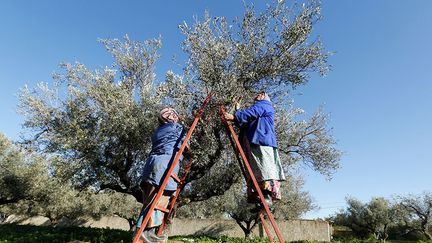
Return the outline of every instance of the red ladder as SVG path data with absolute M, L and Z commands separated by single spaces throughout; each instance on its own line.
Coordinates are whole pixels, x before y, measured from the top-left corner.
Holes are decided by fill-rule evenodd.
M 156 207 L 157 203 L 161 197 L 171 176 L 177 183 L 180 183 L 177 189 L 177 194 L 180 188 L 179 186 L 183 186 L 180 179 L 173 173 L 175 167 L 178 163 L 183 153 L 198 122 L 199 121 L 204 110 L 211 98 L 212 94 L 210 93 L 205 100 L 202 106 L 196 115 L 194 120 L 190 128 L 187 133 L 185 138 L 180 148 L 170 166 L 166 172 L 163 180 L 160 186 L 156 195 L 152 200 L 150 206 L 146 205 L 143 205 L 143 210 L 147 208 L 147 212 L 143 220 L 139 229 L 137 229 L 134 237 L 132 242 L 137 243 L 141 242 L 140 237 L 149 221 L 152 214 Z M 157 209 L 169 214 L 171 213 L 174 206 L 175 202 L 173 203 L 171 203 L 170 209 L 166 209 L 158 208 Z M 163 231 L 158 231 L 158 234 L 162 232 Z M 167 218 L 165 217 L 164 223 Z M 178 198 L 175 196 L 175 200 Z
M 183 175 L 181 179 L 177 179 L 179 178 L 177 177 L 176 181 L 178 184 L 176 191 L 173 197 L 171 197 L 169 205 L 168 213 L 166 213 L 163 220 L 161 225 L 159 226 L 157 234 L 158 236 L 162 235 L 163 231 L 164 230 L 168 220 L 172 218 L 174 212 L 174 208 L 178 198 L 186 183 L 185 182 L 187 175 L 189 172 L 191 168 L 192 164 L 192 160 L 190 158 L 188 162 L 188 163 L 183 173 Z M 190 147 L 187 147 L 189 151 L 190 151 Z
M 143 210 L 148 209 L 139 229 L 137 229 L 132 243 L 141 243 L 140 237 L 146 226 L 154 210 L 157 209 L 165 213 L 164 219 L 161 226 L 159 226 L 157 234 L 161 235 L 165 227 L 167 222 L 171 217 L 178 197 L 185 185 L 185 179 L 190 170 L 192 163 L 190 159 L 181 179 L 172 172 L 178 163 L 185 149 L 188 148 L 188 142 L 204 110 L 211 98 L 211 94 L 209 94 L 205 100 L 202 106 L 196 115 L 194 120 L 182 144 L 173 161 L 167 171 L 156 195 L 152 200 L 150 205 L 143 205 Z M 244 177 L 248 180 L 248 184 L 251 179 L 264 207 L 264 209 L 259 214 L 260 219 L 263 226 L 271 243 L 273 241 L 271 234 L 265 222 L 263 215 L 264 210 L 267 214 L 280 242 L 283 242 L 279 229 L 273 217 L 258 185 L 242 148 L 238 140 L 238 138 L 231 124 L 226 121 L 223 116 L 224 109 L 221 105 L 220 110 L 222 122 L 226 125 L 227 130 L 231 133 L 232 137 L 230 137 L 231 144 L 236 152 L 236 155 Z M 161 208 L 157 207 L 157 203 L 161 197 L 170 177 L 172 177 L 178 184 L 176 192 L 173 197 L 170 198 L 169 208 Z M 243 160 L 244 165 L 242 165 L 239 154 Z M 249 177 L 245 174 L 248 173 Z
M 249 180 L 252 180 L 254 188 L 258 194 L 262 204 L 264 207 L 264 211 L 267 215 L 275 232 L 279 242 L 283 243 L 284 241 L 278 226 L 275 221 L 273 215 L 270 210 L 267 203 L 264 198 L 263 194 L 258 184 L 248 161 L 246 156 L 233 127 L 232 124 L 227 121 L 224 116 L 225 110 L 222 104 L 219 108 L 220 116 L 222 121 L 225 125 L 231 135 L 230 139 L 234 150 L 238 159 L 239 159 L 238 154 L 240 154 L 240 156 L 243 161 L 243 166 L 239 160 L 239 161 L 242 172 L 249 185 Z M 272 242 L 272 238 L 270 233 L 266 225 L 263 217 L 261 211 L 259 216 L 270 242 Z M 233 143 L 231 139 L 235 142 Z M 248 177 L 246 174 L 247 171 Z

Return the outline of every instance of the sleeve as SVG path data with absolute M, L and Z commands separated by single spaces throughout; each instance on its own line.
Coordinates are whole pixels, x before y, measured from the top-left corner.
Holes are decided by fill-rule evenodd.
M 179 150 L 181 146 L 182 145 L 184 140 L 185 140 L 187 131 L 183 126 L 179 126 L 178 128 L 178 132 L 179 136 L 178 137 L 176 149 Z M 189 139 L 188 144 L 189 146 L 190 141 Z
M 254 105 L 246 109 L 237 111 L 234 115 L 236 124 L 239 126 L 241 126 L 249 122 L 250 121 L 255 119 L 261 116 L 263 112 L 263 109 L 262 109 L 256 105 Z

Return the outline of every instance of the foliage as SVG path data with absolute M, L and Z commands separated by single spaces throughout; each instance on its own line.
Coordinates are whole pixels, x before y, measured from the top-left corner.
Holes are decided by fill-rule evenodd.
M 71 185 L 54 175 L 62 172 L 61 166 L 53 166 L 63 163 L 58 157 L 46 158 L 28 151 L 17 145 L 12 144 L 3 134 L 0 134 L 0 165 L 2 169 L 0 171 L 0 211 L 3 214 L 41 215 L 49 218 L 54 222 L 63 217 L 74 218 L 85 216 L 90 217 L 99 217 L 103 215 L 118 215 L 130 220 L 136 217 L 139 207 L 137 203 L 125 194 L 116 193 L 113 191 L 105 191 L 98 194 L 91 190 L 74 190 Z
M 179 202 L 179 206 L 194 202 L 203 201 L 215 196 L 222 195 L 241 179 L 235 159 L 230 149 L 216 111 L 219 104 L 229 105 L 233 98 L 243 97 L 246 105 L 251 105 L 253 93 L 263 89 L 268 90 L 278 111 L 277 130 L 283 167 L 287 172 L 302 162 L 329 178 L 338 168 L 341 154 L 335 147 L 336 143 L 328 126 L 327 116 L 319 111 L 309 119 L 301 118 L 302 110 L 293 108 L 288 96 L 291 89 L 307 83 L 310 73 L 315 72 L 324 75 L 328 70 L 327 58 L 329 54 L 325 52 L 319 39 L 312 39 L 312 27 L 320 18 L 320 4 L 316 1 L 289 9 L 281 1 L 270 5 L 262 13 L 257 13 L 253 6 L 246 6 L 244 15 L 231 23 L 223 17 L 212 18 L 207 12 L 202 20 L 197 20 L 192 27 L 185 23 L 179 26 L 185 37 L 183 49 L 189 58 L 184 67 L 185 73 L 181 75 L 168 71 L 163 82 L 155 80 L 154 66 L 159 56 L 158 51 L 161 46 L 161 39 L 155 39 L 142 42 L 130 40 L 127 36 L 122 40 L 100 40 L 114 59 L 113 67 L 92 71 L 81 63 L 61 64 L 61 71 L 55 74 L 51 84 L 41 82 L 36 89 L 24 88 L 20 95 L 20 111 L 25 117 L 24 126 L 32 131 L 32 136 L 23 141 L 28 147 L 60 157 L 57 162 L 49 165 L 55 177 L 81 191 L 111 190 L 133 195 L 138 202 L 142 200 L 142 192 L 139 186 L 140 172 L 150 145 L 150 135 L 157 124 L 156 113 L 162 106 L 173 105 L 182 115 L 184 125 L 190 124 L 193 113 L 208 93 L 213 93 L 214 97 L 190 143 L 194 153 L 194 163 L 187 179 L 188 184 Z
M 26 117 L 25 126 L 39 131 L 34 138 L 29 141 L 46 152 L 60 154 L 68 164 L 63 164 L 64 172 L 60 175 L 70 180 L 76 188 L 96 187 L 101 189 L 110 188 L 120 192 L 126 192 L 140 197 L 140 190 L 133 186 L 133 181 L 128 173 L 135 162 L 142 161 L 149 144 L 148 138 L 153 128 L 153 121 L 149 125 L 148 117 L 153 118 L 157 108 L 148 99 L 152 80 L 148 67 L 156 57 L 154 50 L 159 45 L 157 40 L 142 43 L 130 41 L 126 36 L 124 43 L 114 40 L 102 41 L 113 55 L 122 74 L 121 80 L 115 82 L 116 71 L 112 69 L 106 69 L 102 71 L 91 72 L 82 64 L 62 64 L 65 73 L 55 75 L 53 88 L 49 88 L 47 84 L 40 84 L 38 89 L 33 92 L 27 88 L 23 89 L 21 95 L 21 111 Z M 139 102 L 135 102 L 134 95 L 142 97 Z M 66 98 L 61 92 L 67 93 Z
M 407 230 L 407 232 L 412 231 L 418 231 L 422 233 L 428 240 L 432 240 L 432 192 L 425 192 L 420 195 L 415 195 L 411 194 L 406 196 L 398 196 L 400 221 Z
M 47 217 L 54 223 L 65 217 L 70 219 L 89 218 L 99 218 L 103 216 L 111 216 L 116 215 L 129 220 L 131 229 L 141 206 L 134 198 L 129 195 L 111 191 L 101 192 L 97 194 L 88 190 L 79 192 L 66 187 L 62 188 L 55 186 L 48 190 L 44 197 L 36 200 L 23 200 L 17 203 L 1 207 L 0 211 L 8 215 L 13 214 L 32 216 L 39 215 Z
M 19 145 L 11 143 L 4 135 L 0 133 L 0 205 L 10 205 L 15 203 L 19 203 L 23 201 L 30 201 L 39 202 L 45 200 L 51 193 L 55 193 L 59 194 L 63 193 L 67 193 L 67 187 L 62 186 L 59 180 L 52 178 L 50 174 L 50 164 L 57 160 L 53 157 L 48 159 L 40 155 L 27 150 Z
M 389 227 L 393 226 L 396 221 L 395 206 L 391 205 L 389 201 L 383 198 L 373 198 L 370 202 L 365 204 L 354 198 L 348 198 L 347 200 L 348 208 L 336 215 L 333 219 L 336 225 L 343 225 L 349 227 L 359 237 L 366 238 L 373 234 L 375 239 L 385 242 L 388 237 L 388 233 Z
M 419 195 L 412 195 L 414 194 L 396 196 L 394 200 L 391 202 L 382 198 L 374 198 L 368 203 L 363 203 L 356 199 L 352 198 L 347 198 L 348 207 L 331 218 L 336 226 L 348 226 L 356 236 L 361 238 L 365 238 L 373 234 L 375 238 L 379 239 L 383 242 L 387 237 L 382 236 L 388 236 L 393 239 L 412 240 L 428 240 L 431 233 L 430 224 L 430 213 L 432 209 L 431 196 L 429 192 L 425 192 Z

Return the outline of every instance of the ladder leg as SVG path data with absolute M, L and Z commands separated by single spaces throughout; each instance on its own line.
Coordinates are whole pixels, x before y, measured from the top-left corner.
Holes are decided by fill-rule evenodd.
M 157 234 L 158 236 L 162 235 L 164 229 L 166 225 L 168 220 L 173 216 L 173 211 L 178 198 L 185 185 L 185 182 L 187 175 L 189 172 L 191 168 L 192 164 L 192 160 L 189 160 L 188 165 L 187 165 L 183 174 L 182 178 L 181 178 L 174 196 L 172 198 L 171 203 L 170 201 L 169 211 L 170 212 L 165 215 L 162 225 L 159 228 Z
M 269 231 L 269 227 L 268 229 L 266 222 L 265 224 L 265 219 L 264 219 L 262 211 L 259 214 L 260 220 L 263 227 L 269 239 L 269 242 L 272 243 L 273 241 L 273 237 L 272 239 L 271 232 Z

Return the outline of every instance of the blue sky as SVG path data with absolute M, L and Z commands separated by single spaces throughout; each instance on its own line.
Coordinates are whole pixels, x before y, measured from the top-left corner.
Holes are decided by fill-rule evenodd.
M 425 0 L 404 1 L 400 0 L 381 0 L 344 1 L 330 0 L 322 3 L 323 21 L 317 24 L 315 33 L 320 35 L 326 49 L 336 53 L 328 60 L 333 67 L 331 72 L 323 78 L 313 76 L 308 85 L 296 89 L 295 105 L 304 109 L 311 115 L 321 104 L 331 116 L 330 126 L 334 128 L 333 135 L 338 141 L 338 147 L 345 152 L 341 162 L 342 168 L 336 173 L 331 181 L 326 181 L 324 177 L 307 169 L 301 170 L 307 179 L 305 187 L 323 209 L 306 214 L 305 218 L 325 217 L 343 207 L 347 195 L 366 201 L 377 195 L 389 198 L 396 194 L 419 193 L 432 188 L 430 150 L 432 131 L 431 97 L 432 87 L 430 75 L 432 51 L 432 2 Z M 242 1 L 200 1 L 196 0 L 176 1 L 52 1 L 0 1 L 0 131 L 12 139 L 17 139 L 21 128 L 22 119 L 15 111 L 18 101 L 15 95 L 23 85 L 35 86 L 37 82 L 48 81 L 60 62 L 81 62 L 92 68 L 110 66 L 111 58 L 96 40 L 100 38 L 122 38 L 126 33 L 134 40 L 143 40 L 161 35 L 163 40 L 162 57 L 157 66 L 157 77 L 162 79 L 166 70 L 175 68 L 171 61 L 172 55 L 182 56 L 180 44 L 183 39 L 177 27 L 184 20 L 191 24 L 194 15 L 201 16 L 206 8 L 214 16 L 222 15 L 232 18 L 243 13 Z

